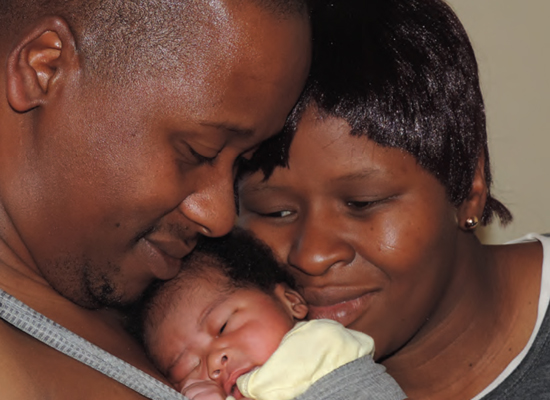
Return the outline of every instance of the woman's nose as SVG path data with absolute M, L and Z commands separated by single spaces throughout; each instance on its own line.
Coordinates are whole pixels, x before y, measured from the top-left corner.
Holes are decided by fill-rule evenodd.
M 303 221 L 296 236 L 291 246 L 287 261 L 291 267 L 295 268 L 305 274 L 312 276 L 321 276 L 328 272 L 331 267 L 337 265 L 347 265 L 355 258 L 355 251 L 352 245 L 345 240 L 340 233 L 340 229 L 336 226 L 335 221 L 323 221 L 320 217 L 317 221 L 313 215 Z

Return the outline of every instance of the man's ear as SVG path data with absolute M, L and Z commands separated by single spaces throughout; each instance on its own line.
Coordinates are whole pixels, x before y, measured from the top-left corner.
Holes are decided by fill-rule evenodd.
M 66 71 L 78 65 L 78 58 L 76 52 L 74 37 L 66 22 L 58 17 L 49 17 L 41 20 L 22 36 L 8 56 L 7 71 L 7 95 L 10 106 L 18 112 L 25 112 L 33 108 L 44 104 L 55 90 L 56 84 Z
M 285 284 L 277 284 L 274 294 L 283 304 L 289 312 L 291 316 L 295 319 L 299 320 L 303 320 L 306 316 L 308 312 L 308 307 L 303 297 L 296 291 L 290 288 Z
M 485 152 L 482 150 L 477 162 L 473 180 L 469 195 L 457 209 L 457 219 L 459 227 L 464 230 L 472 230 L 476 227 L 478 222 L 481 218 L 484 210 L 487 199 L 487 186 L 485 174 Z

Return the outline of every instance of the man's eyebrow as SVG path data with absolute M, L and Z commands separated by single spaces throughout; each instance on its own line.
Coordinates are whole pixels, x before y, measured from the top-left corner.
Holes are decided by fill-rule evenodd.
M 206 122 L 201 122 L 201 125 L 211 127 L 218 129 L 229 131 L 237 134 L 246 138 L 254 135 L 254 131 L 252 129 L 244 128 L 228 123 L 222 123 L 208 122 L 204 121 Z

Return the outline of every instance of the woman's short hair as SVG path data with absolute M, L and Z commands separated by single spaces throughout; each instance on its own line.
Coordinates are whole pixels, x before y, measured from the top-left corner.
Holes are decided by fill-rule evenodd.
M 466 32 L 451 8 L 441 0 L 345 0 L 331 1 L 321 0 L 316 2 L 312 12 L 314 51 L 312 68 L 308 82 L 301 98 L 290 116 L 283 132 L 270 140 L 257 152 L 251 163 L 251 169 L 262 169 L 268 177 L 276 166 L 288 166 L 288 147 L 307 106 L 315 106 L 321 116 L 330 116 L 344 119 L 350 126 L 352 135 L 365 136 L 383 146 L 402 149 L 414 156 L 419 164 L 434 175 L 445 187 L 450 201 L 457 206 L 465 200 L 470 192 L 478 159 L 483 156 L 488 195 L 481 222 L 488 224 L 495 213 L 505 225 L 513 217 L 504 205 L 492 197 L 490 190 L 492 181 L 487 144 L 485 109 L 479 83 L 477 62 Z

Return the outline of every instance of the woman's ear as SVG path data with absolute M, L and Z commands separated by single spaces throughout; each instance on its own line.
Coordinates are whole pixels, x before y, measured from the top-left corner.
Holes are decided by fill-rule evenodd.
M 467 231 L 475 229 L 482 217 L 487 199 L 487 186 L 485 174 L 485 151 L 482 150 L 477 162 L 472 184 L 469 194 L 457 210 L 457 220 L 460 228 Z
M 17 44 L 9 54 L 7 66 L 7 95 L 10 106 L 18 112 L 25 112 L 33 108 L 44 104 L 55 90 L 55 86 L 66 70 L 78 65 L 78 58 L 76 52 L 74 37 L 66 22 L 58 17 L 49 17 L 41 20 L 22 36 Z
M 285 284 L 277 284 L 274 293 L 275 295 L 281 302 L 289 312 L 292 317 L 297 320 L 303 320 L 306 316 L 308 312 L 308 307 L 303 297 L 296 291 L 290 288 Z

